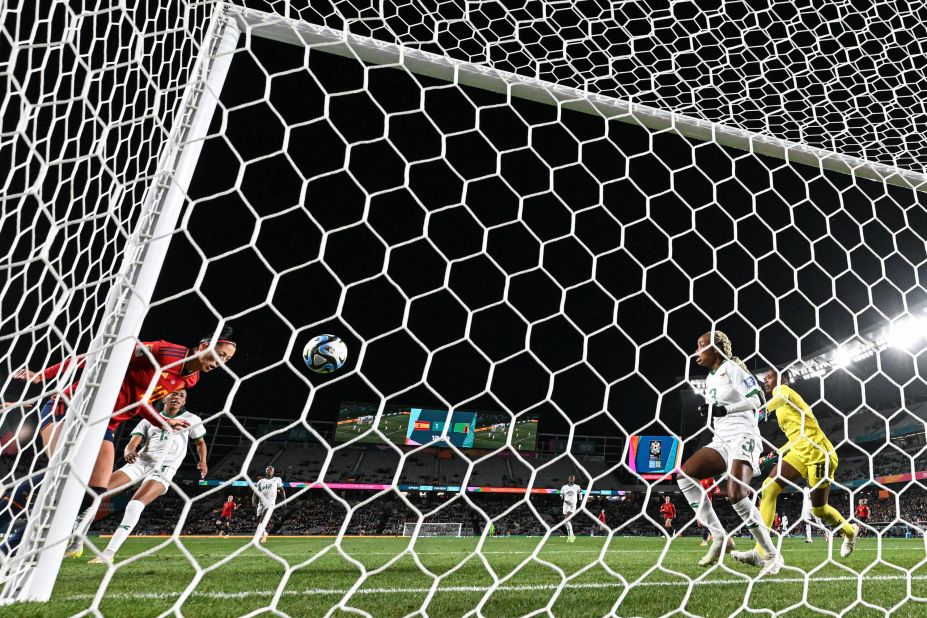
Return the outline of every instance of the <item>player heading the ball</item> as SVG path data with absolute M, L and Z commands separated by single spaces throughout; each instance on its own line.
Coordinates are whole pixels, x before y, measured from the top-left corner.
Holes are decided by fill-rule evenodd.
M 705 402 L 697 409 L 711 425 L 714 437 L 708 445 L 697 450 L 684 464 L 677 482 L 687 501 L 694 510 L 698 521 L 710 531 L 713 541 L 707 553 L 698 563 L 703 566 L 713 565 L 721 558 L 725 545 L 725 531 L 698 480 L 727 473 L 727 498 L 749 531 L 764 550 L 763 566 L 765 571 L 774 574 L 781 570 L 782 560 L 777 553 L 755 503 L 753 492 L 749 485 L 752 478 L 759 474 L 759 456 L 762 449 L 762 440 L 758 426 L 758 414 L 765 402 L 757 381 L 740 359 L 733 355 L 731 341 L 725 333 L 715 330 L 699 337 L 695 357 L 697 364 L 707 369 Z
M 191 347 L 161 340 L 138 343 L 135 347 L 120 388 L 113 412 L 98 453 L 88 484 L 90 491 L 85 494 L 71 540 L 65 555 L 72 558 L 81 557 L 83 550 L 83 539 L 99 505 L 95 497 L 106 491 L 112 475 L 115 460 L 114 433 L 121 423 L 140 415 L 154 426 L 166 429 L 181 429 L 188 426 L 188 421 L 181 418 L 174 419 L 163 417 L 154 410 L 152 405 L 178 389 L 189 389 L 197 384 L 201 373 L 207 373 L 229 361 L 237 351 L 237 344 L 231 340 L 232 328 L 225 325 L 213 346 L 213 333 L 202 337 L 198 345 Z M 72 365 L 76 368 L 82 367 L 87 359 L 84 355 L 79 355 L 37 372 L 24 369 L 14 374 L 14 378 L 36 383 L 42 383 L 58 375 Z M 63 420 L 66 409 L 63 401 L 70 400 L 80 382 L 75 382 L 47 401 L 43 408 L 43 415 L 57 425 Z M 54 442 L 49 449 L 49 458 L 55 447 Z

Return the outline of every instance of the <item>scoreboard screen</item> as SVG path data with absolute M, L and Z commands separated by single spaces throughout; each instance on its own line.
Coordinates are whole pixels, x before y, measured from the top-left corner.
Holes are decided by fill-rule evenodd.
M 517 451 L 534 451 L 537 447 L 538 416 L 522 415 L 515 418 L 506 413 L 479 412 L 456 410 L 449 414 L 447 410 L 418 407 L 386 405 L 377 427 L 389 442 L 402 445 L 419 445 L 428 443 L 437 446 L 445 446 L 449 443 L 459 448 L 494 449 L 510 444 Z M 382 443 L 383 439 L 371 430 L 375 427 L 378 405 L 369 403 L 342 402 L 335 432 L 335 440 L 343 443 L 357 438 L 359 442 Z
M 629 458 L 628 465 L 631 471 L 635 472 L 643 478 L 649 480 L 660 479 L 673 472 L 678 468 L 681 455 L 678 438 L 670 436 L 631 436 L 629 443 Z
M 410 445 L 418 445 L 439 440 L 446 428 L 446 436 L 452 444 L 460 448 L 472 448 L 476 426 L 476 412 L 454 411 L 450 416 L 449 422 L 447 410 L 411 408 L 405 444 Z M 441 445 L 441 440 L 435 444 Z

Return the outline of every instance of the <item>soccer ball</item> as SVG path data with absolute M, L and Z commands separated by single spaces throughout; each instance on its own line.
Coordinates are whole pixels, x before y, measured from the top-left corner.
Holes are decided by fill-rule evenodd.
M 348 352 L 346 344 L 338 337 L 333 335 L 319 335 L 309 341 L 303 351 L 303 358 L 308 368 L 317 373 L 331 373 L 342 367 L 347 357 Z

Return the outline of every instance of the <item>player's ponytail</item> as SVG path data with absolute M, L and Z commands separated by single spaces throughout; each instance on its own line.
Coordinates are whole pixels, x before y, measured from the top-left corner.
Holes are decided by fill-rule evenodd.
M 232 326 L 226 325 L 222 327 L 216 342 L 217 344 L 226 343 L 237 347 L 237 343 L 231 339 L 233 331 Z M 207 343 L 207 344 L 211 342 L 213 337 L 213 332 L 200 339 L 200 344 Z

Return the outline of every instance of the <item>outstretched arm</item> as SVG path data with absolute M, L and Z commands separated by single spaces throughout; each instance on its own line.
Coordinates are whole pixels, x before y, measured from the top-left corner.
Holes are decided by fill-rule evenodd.
M 33 383 L 39 383 L 52 378 L 68 368 L 70 365 L 75 364 L 78 368 L 84 366 L 86 359 L 85 355 L 79 355 L 75 357 L 68 357 L 56 364 L 42 370 L 34 372 L 26 368 L 20 369 L 12 375 L 12 378 Z
M 198 458 L 198 463 L 197 467 L 200 472 L 201 479 L 205 479 L 208 471 L 207 460 L 207 447 L 204 439 L 200 438 L 196 442 Z

